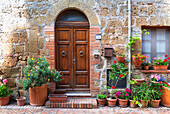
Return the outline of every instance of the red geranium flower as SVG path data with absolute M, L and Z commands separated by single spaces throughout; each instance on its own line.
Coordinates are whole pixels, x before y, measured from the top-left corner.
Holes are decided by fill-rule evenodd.
M 114 60 L 113 63 L 116 63 L 116 60 Z
M 167 58 L 170 60 L 170 57 Z
M 128 72 L 126 72 L 126 75 L 128 75 Z
M 168 57 L 168 55 L 165 55 L 165 57 Z
M 167 58 L 166 60 L 165 58 L 163 62 L 167 62 Z
M 161 83 L 163 82 L 159 81 L 160 84 L 163 84 Z
M 120 74 L 120 77 L 123 77 L 123 74 Z
M 115 86 L 112 86 L 112 89 L 115 89 Z

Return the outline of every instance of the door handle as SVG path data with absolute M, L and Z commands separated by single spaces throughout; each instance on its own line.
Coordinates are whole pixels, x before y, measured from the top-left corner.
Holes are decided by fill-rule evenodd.
M 62 51 L 61 54 L 63 57 L 66 55 L 65 51 Z
M 80 56 L 83 56 L 83 51 L 81 51 L 79 52 Z
M 74 62 L 77 60 L 73 59 L 73 63 Z

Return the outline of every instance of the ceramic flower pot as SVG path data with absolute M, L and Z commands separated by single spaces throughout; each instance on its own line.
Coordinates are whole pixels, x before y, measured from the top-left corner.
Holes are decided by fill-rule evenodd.
M 18 97 L 17 99 L 16 97 L 17 103 L 17 105 L 20 106 L 24 106 L 25 104 L 26 97 Z
M 133 64 L 134 62 L 135 67 L 138 67 L 136 68 L 140 67 L 143 61 L 144 60 L 139 60 L 134 58 L 136 57 L 131 58 L 133 59 Z
M 45 104 L 47 97 L 47 86 L 45 83 L 44 85 L 35 87 L 33 88 L 29 88 L 30 103 L 30 105 L 35 106 L 41 106 Z
M 118 99 L 119 103 L 120 106 L 125 107 L 127 106 L 128 100 L 129 99 Z
M 156 70 L 167 70 L 168 66 L 167 64 L 167 66 L 161 65 L 162 66 L 154 65 L 153 64 L 153 69 Z
M 108 106 L 112 107 L 115 106 L 116 106 L 117 99 L 115 98 L 116 99 L 107 98 Z
M 146 70 L 149 70 L 149 66 L 144 66 L 145 71 Z
M 99 106 L 104 106 L 106 101 L 106 99 L 98 99 Z
M 8 97 L 0 97 L 0 106 L 4 106 L 8 104 L 10 99 L 10 96 L 6 96 Z
M 125 57 L 122 57 L 116 56 L 117 61 L 121 63 L 123 63 L 125 61 Z
M 136 101 L 132 100 L 128 100 L 130 101 L 130 107 L 132 108 L 136 108 L 137 106 Z
M 151 106 L 155 108 L 159 107 L 159 102 L 160 104 L 161 99 L 157 100 L 152 100 L 151 102 Z
M 138 85 L 146 81 L 144 80 L 146 79 L 133 79 L 131 80 L 136 80 L 138 82 L 136 84 Z
M 168 87 L 163 86 L 164 92 L 164 93 L 161 97 L 161 103 L 163 106 L 170 107 L 170 89 L 169 91 Z
M 144 108 L 148 106 L 148 104 L 149 100 L 144 101 L 146 100 L 140 100 L 140 102 L 142 106 L 141 108 Z

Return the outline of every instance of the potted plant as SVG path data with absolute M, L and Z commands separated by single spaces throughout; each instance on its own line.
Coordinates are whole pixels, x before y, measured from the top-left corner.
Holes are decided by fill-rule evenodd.
M 111 65 L 112 68 L 110 72 L 109 73 L 109 80 L 113 80 L 113 82 L 112 86 L 116 87 L 117 84 L 119 80 L 121 80 L 126 77 L 129 73 L 127 70 L 127 67 L 122 63 L 117 63 L 117 62 L 115 59 Z
M 53 70 L 49 68 L 49 64 L 47 60 L 43 57 L 44 58 L 38 58 L 37 60 L 33 58 L 29 58 L 27 61 L 28 65 L 23 69 L 24 77 L 25 75 L 25 80 L 20 80 L 20 82 L 22 82 L 24 90 L 30 89 L 29 90 L 30 104 L 34 106 L 39 106 L 44 105 L 47 97 L 47 84 L 45 84 L 49 81 L 52 81 L 58 83 L 56 82 L 60 81 L 60 76 L 61 78 L 60 72 L 57 71 L 53 69 Z
M 133 62 L 136 68 L 140 67 L 142 63 L 142 62 L 146 60 L 147 56 L 143 55 L 139 53 L 137 54 L 132 55 Z
M 151 82 L 155 84 L 158 84 L 160 79 L 160 76 L 156 75 L 151 75 Z
M 168 59 L 170 59 L 170 58 L 166 59 L 162 60 L 162 58 L 161 57 L 155 58 L 157 57 L 153 58 L 153 62 L 152 60 L 153 65 L 153 69 L 156 70 L 166 70 L 169 64 L 169 63 Z M 167 57 L 167 55 L 164 56 Z
M 115 106 L 116 106 L 117 99 L 114 95 L 114 91 L 112 90 L 108 98 L 107 97 L 108 106 L 112 107 Z M 114 85 L 113 87 L 112 85 L 112 89 L 115 89 Z
M 140 65 L 143 66 L 145 70 L 149 70 L 149 68 L 151 64 L 149 61 L 146 60 Z
M 161 103 L 163 106 L 170 107 L 170 86 L 165 77 L 163 76 L 161 76 L 160 81 L 161 81 L 163 86 L 162 85 L 163 93 L 165 94 L 161 95 Z
M 98 94 L 97 97 L 98 102 L 100 106 L 104 106 L 106 101 L 106 96 L 101 94 Z
M 148 107 L 147 106 L 150 99 L 151 89 L 151 87 L 147 81 L 147 83 L 145 82 L 141 84 L 138 89 L 137 95 L 139 99 L 141 105 L 139 106 L 142 108 Z
M 116 58 L 118 62 L 123 63 L 125 60 L 125 55 L 123 54 L 120 54 L 116 55 Z
M 126 87 L 125 92 L 122 92 L 118 91 L 115 95 L 118 99 L 119 105 L 123 107 L 126 107 L 129 99 L 130 97 L 131 90 L 127 88 Z
M 10 90 L 9 87 L 6 87 L 6 83 L 9 81 L 6 79 L 4 79 L 0 84 L 0 105 L 3 106 L 7 105 L 9 103 L 10 97 L 10 96 L 13 92 L 13 90 Z
M 151 99 L 151 106 L 155 108 L 159 107 L 159 104 L 161 100 L 160 98 L 162 97 L 160 96 L 164 94 L 163 89 L 161 86 L 162 86 L 162 82 L 161 84 L 159 83 L 157 84 L 152 84 L 151 88 L 152 86 L 151 91 L 151 95 L 150 93 Z
M 141 83 L 145 82 L 145 79 L 143 78 L 139 78 L 139 76 L 138 75 L 134 75 L 132 79 L 134 82 L 135 80 L 135 84 L 138 85 L 143 84 Z
M 18 97 L 17 99 L 16 97 L 17 103 L 17 105 L 20 106 L 24 106 L 25 104 L 26 97 Z

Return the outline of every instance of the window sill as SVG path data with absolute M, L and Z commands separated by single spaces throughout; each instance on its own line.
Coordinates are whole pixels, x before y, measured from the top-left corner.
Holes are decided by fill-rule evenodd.
M 170 73 L 170 70 L 141 70 L 142 73 Z

